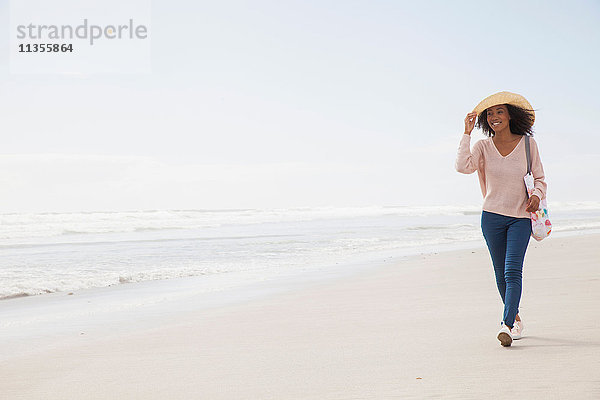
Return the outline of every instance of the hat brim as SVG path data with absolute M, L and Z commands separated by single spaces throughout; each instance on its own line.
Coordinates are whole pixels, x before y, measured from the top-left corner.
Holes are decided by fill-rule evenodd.
M 473 110 L 473 112 L 476 112 L 478 116 L 484 111 L 489 108 L 497 105 L 508 104 L 525 109 L 532 112 L 532 125 L 535 120 L 535 113 L 530 103 L 521 95 L 515 93 L 507 92 L 499 92 L 487 97 L 478 104 Z

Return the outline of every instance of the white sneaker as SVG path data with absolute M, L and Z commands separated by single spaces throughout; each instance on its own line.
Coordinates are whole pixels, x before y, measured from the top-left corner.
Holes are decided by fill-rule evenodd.
M 502 322 L 502 327 L 498 333 L 497 336 L 498 340 L 500 341 L 502 346 L 506 347 L 511 346 L 513 339 L 511 332 L 511 330 L 503 323 Z
M 515 319 L 514 325 L 511 331 L 511 334 L 513 338 L 513 340 L 518 340 L 522 338 L 522 335 L 524 327 L 522 320 L 520 321 L 516 321 Z

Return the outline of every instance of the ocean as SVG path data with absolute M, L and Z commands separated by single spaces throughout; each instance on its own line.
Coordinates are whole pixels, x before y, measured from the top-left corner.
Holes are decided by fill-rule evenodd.
M 272 209 L 200 210 L 169 210 L 110 212 L 36 213 L 0 214 L 0 299 L 128 284 L 134 282 L 189 277 L 218 277 L 206 290 L 212 290 L 264 280 L 281 274 L 325 270 L 334 266 L 367 262 L 422 253 L 480 246 L 484 244 L 480 229 L 480 206 L 374 206 L 370 207 L 327 207 Z M 556 202 L 549 204 L 553 230 L 552 236 L 600 232 L 600 202 Z

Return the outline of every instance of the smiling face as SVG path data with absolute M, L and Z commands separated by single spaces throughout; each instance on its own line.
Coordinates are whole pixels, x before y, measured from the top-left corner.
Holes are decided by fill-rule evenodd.
M 509 123 L 510 117 L 506 105 L 499 105 L 488 108 L 486 111 L 487 120 L 488 124 L 494 132 L 498 132 L 509 127 Z

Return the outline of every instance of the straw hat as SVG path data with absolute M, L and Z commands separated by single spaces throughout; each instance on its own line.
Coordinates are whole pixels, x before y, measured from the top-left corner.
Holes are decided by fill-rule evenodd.
M 531 122 L 533 123 L 535 119 L 535 114 L 531 105 L 524 97 L 518 94 L 505 91 L 499 92 L 487 97 L 483 100 L 474 108 L 473 112 L 476 112 L 478 116 L 485 110 L 492 106 L 504 104 L 509 104 L 531 111 L 533 119 Z

